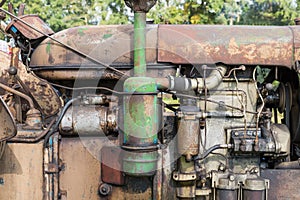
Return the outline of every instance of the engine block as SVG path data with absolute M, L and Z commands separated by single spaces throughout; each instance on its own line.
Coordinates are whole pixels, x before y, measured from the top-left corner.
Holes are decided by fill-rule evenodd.
M 186 25 L 146 25 L 146 13 L 156 2 L 125 1 L 135 12 L 134 25 L 87 26 L 72 28 L 55 33 L 35 14 L 16 17 L 4 30 L 16 40 L 11 55 L 0 51 L 0 124 L 0 199 L 42 199 L 47 200 L 60 199 L 64 200 L 89 199 L 180 199 L 235 200 L 300 199 L 300 193 L 296 183 L 300 181 L 299 148 L 300 137 L 299 82 L 299 55 L 300 28 L 296 26 L 281 27 Z M 21 60 L 17 59 L 20 51 Z

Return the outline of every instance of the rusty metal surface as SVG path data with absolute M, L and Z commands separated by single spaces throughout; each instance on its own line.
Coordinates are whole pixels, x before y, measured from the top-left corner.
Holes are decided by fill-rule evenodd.
M 116 146 L 104 146 L 101 150 L 101 177 L 103 182 L 118 185 L 124 185 L 125 181 L 125 176 L 122 171 L 122 156 L 121 152 L 122 152 L 121 148 Z
M 191 156 L 198 155 L 199 151 L 199 134 L 200 132 L 199 119 L 190 120 L 188 119 L 180 119 L 179 122 L 177 135 L 178 153 L 181 155 L 185 155 L 187 160 L 191 160 Z
M 293 32 L 294 36 L 294 57 L 295 61 L 300 61 L 300 26 L 292 26 L 290 27 Z M 298 68 L 299 70 L 299 65 Z
M 169 62 L 181 64 L 186 63 L 197 63 L 214 64 L 220 62 L 226 64 L 265 65 L 279 65 L 291 67 L 293 63 L 293 33 L 289 27 L 275 27 L 239 26 L 228 26 L 188 25 L 160 25 L 158 29 L 158 62 Z
M 68 109 L 62 120 L 60 125 L 60 129 L 63 134 L 85 136 L 89 135 L 103 136 L 115 133 L 117 132 L 117 116 L 116 109 L 110 109 L 107 107 L 103 106 L 89 105 L 91 106 L 86 106 L 83 110 L 82 106 L 74 106 Z
M 102 81 L 105 80 L 119 80 L 119 76 L 118 76 L 114 73 L 110 73 L 110 72 L 99 69 L 83 69 L 79 70 L 75 68 L 76 69 L 65 69 L 59 70 L 54 68 L 50 69 L 44 69 L 34 70 L 35 74 L 40 77 L 47 80 L 56 81 L 64 81 L 85 80 L 91 79 L 93 80 L 97 80 L 101 79 Z M 149 67 L 146 75 L 150 77 L 162 77 L 164 78 L 169 75 L 175 75 L 175 71 L 176 72 L 174 68 L 164 68 L 162 65 L 161 70 L 157 69 L 152 69 Z M 119 70 L 131 76 L 133 76 L 133 70 L 127 69 L 125 70 Z M 169 81 L 165 79 L 161 79 L 161 81 L 165 81 Z M 167 82 L 163 84 L 167 85 Z
M 23 83 L 27 87 L 28 91 L 33 98 L 35 102 L 39 105 L 39 107 L 44 115 L 49 116 L 56 114 L 61 106 L 61 102 L 57 94 L 49 83 L 39 78 L 32 73 L 28 73 L 25 66 L 20 62 L 18 64 L 18 75 Z M 0 52 L 0 57 L 1 63 L 0 68 L 1 72 L 0 77 L 0 82 L 3 83 L 8 83 L 11 78 L 7 72 L 10 66 L 10 56 L 4 52 Z
M 147 12 L 156 4 L 156 0 L 145 0 L 147 1 L 143 0 L 125 0 L 125 4 L 133 10 L 133 11 L 138 12 Z
M 270 188 L 268 191 L 268 199 L 277 200 L 284 200 L 282 199 L 295 200 L 300 199 L 300 192 L 298 184 L 296 184 L 300 182 L 300 170 L 273 170 L 269 169 L 271 170 L 262 170 L 261 173 L 261 177 L 265 178 L 270 180 Z
M 59 179 L 61 198 L 63 200 L 85 200 L 110 199 L 114 200 L 119 199 L 132 199 L 136 200 L 143 199 L 151 199 L 152 193 L 152 186 L 150 178 L 142 178 L 126 177 L 124 181 L 125 185 L 123 186 L 117 186 L 111 183 L 112 191 L 108 196 L 100 196 L 98 192 L 98 188 L 102 182 L 101 173 L 103 171 L 100 166 L 103 166 L 100 161 L 101 150 L 103 146 L 108 144 L 108 140 L 104 138 L 101 139 L 93 137 L 87 137 L 85 138 L 62 138 L 60 144 L 59 150 L 61 170 L 59 174 Z M 108 179 L 111 174 L 105 174 Z M 111 154 L 109 155 L 104 155 L 108 158 Z M 110 162 L 113 162 L 112 157 Z M 110 163 L 106 164 L 110 166 Z M 102 163 L 104 163 L 103 159 Z
M 2 141 L 11 138 L 16 135 L 17 131 L 15 122 L 7 106 L 0 96 L 0 125 L 1 123 L 0 130 L 0 141 Z
M 6 147 L 5 152 L 3 156 L 0 161 L 0 199 L 11 200 L 15 200 L 20 199 L 24 200 L 43 199 L 43 149 L 43 143 L 30 144 L 18 143 L 8 143 Z
M 101 172 L 100 162 L 95 158 L 91 154 L 85 146 L 84 146 L 79 138 L 62 138 L 60 145 L 60 157 L 62 169 L 59 176 L 60 188 L 62 195 L 61 200 L 72 200 L 77 199 L 86 200 L 91 199 L 96 200 L 101 198 L 98 195 L 98 187 L 100 183 L 101 176 L 100 172 Z M 99 153 L 100 156 L 100 150 Z
M 20 32 L 27 38 L 31 40 L 32 39 L 37 39 L 43 37 L 43 35 L 36 31 L 31 29 L 31 28 L 21 22 L 14 19 L 8 24 L 8 25 L 5 31 L 13 35 L 14 36 L 15 34 L 13 30 L 12 32 L 12 29 L 16 29 Z M 50 35 L 54 33 L 48 25 L 44 22 L 36 15 L 24 15 L 20 17 L 19 18 L 26 22 L 30 24 L 39 30 L 48 35 Z
M 12 47 L 11 50 L 11 61 L 10 66 L 14 66 L 14 67 L 18 68 L 19 64 L 19 59 L 20 49 L 15 47 Z
M 133 26 L 129 25 L 124 26 L 118 25 L 109 25 L 107 26 L 85 26 L 72 28 L 56 33 L 52 37 L 75 48 L 106 64 L 117 63 L 133 63 L 133 48 L 132 44 L 133 40 Z M 83 67 L 94 66 L 95 65 L 76 54 L 54 42 L 49 39 L 45 39 L 37 48 L 33 54 L 31 60 L 30 67 L 37 67 L 62 66 L 66 67 L 71 66 Z M 147 62 L 153 63 L 157 60 L 156 56 L 157 34 L 157 26 L 152 25 L 147 27 L 146 32 L 146 46 Z

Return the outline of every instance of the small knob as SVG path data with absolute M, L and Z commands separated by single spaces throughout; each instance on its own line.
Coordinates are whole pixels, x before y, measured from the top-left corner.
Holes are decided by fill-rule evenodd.
M 12 66 L 8 69 L 8 73 L 11 75 L 16 75 L 18 71 L 18 69 L 16 67 Z

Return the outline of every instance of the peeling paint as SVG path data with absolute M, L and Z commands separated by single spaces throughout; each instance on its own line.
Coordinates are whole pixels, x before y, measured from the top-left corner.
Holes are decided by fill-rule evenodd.
M 104 39 L 108 39 L 108 38 L 112 37 L 112 34 L 104 34 L 102 38 Z

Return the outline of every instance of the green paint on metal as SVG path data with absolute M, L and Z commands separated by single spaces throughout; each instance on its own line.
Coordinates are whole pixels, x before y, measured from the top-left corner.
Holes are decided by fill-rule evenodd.
M 111 35 L 113 34 L 104 34 L 103 37 L 103 39 L 107 39 L 113 36 Z
M 150 176 L 154 175 L 157 167 L 157 163 L 158 155 L 156 151 L 148 152 L 140 152 L 138 153 L 129 151 L 125 151 L 124 153 L 123 166 L 123 170 L 126 174 L 136 176 Z
M 194 166 L 194 162 L 187 162 L 185 156 L 181 156 L 179 162 L 180 160 L 180 171 L 184 173 L 191 173 L 195 171 Z
M 139 145 L 141 146 L 154 144 L 154 141 L 157 141 L 158 117 L 157 104 L 157 97 L 154 95 L 133 95 L 124 98 L 124 124 L 125 140 L 130 143 L 134 138 L 134 141 L 138 141 Z M 153 78 L 145 77 L 133 77 L 126 80 L 124 84 L 124 92 L 156 92 L 157 89 L 155 80 Z
M 134 15 L 134 72 L 135 76 L 145 76 L 146 74 L 146 64 L 145 45 L 146 41 L 145 37 L 146 17 L 146 13 L 140 12 L 135 12 Z
M 157 145 L 158 120 L 157 97 L 156 95 L 133 95 L 129 96 L 124 96 L 124 145 L 134 147 L 140 147 L 140 148 Z M 150 171 L 155 171 L 157 163 L 157 152 L 155 151 L 146 152 L 140 151 L 133 152 L 125 154 L 123 166 L 126 172 L 131 175 L 147 175 L 154 174 Z M 131 77 L 125 81 L 124 86 L 124 91 L 127 92 L 151 93 L 157 91 L 156 83 L 154 79 L 149 77 Z
M 135 176 L 149 176 L 154 175 L 157 167 L 157 158 L 158 156 L 157 151 L 140 151 L 145 147 L 149 147 L 157 145 L 158 120 L 159 116 L 157 105 L 157 96 L 146 94 L 144 95 L 133 95 L 124 97 L 124 146 L 129 146 L 133 148 L 138 147 L 139 150 L 124 153 L 123 162 L 123 169 L 127 174 Z M 146 19 L 146 13 L 140 12 L 134 12 L 134 73 L 135 77 L 132 77 L 126 80 L 124 84 L 124 92 L 152 93 L 157 91 L 157 87 L 156 82 L 153 78 L 145 77 L 146 75 L 145 35 Z
M 51 49 L 51 45 L 50 40 L 48 43 L 47 41 L 46 49 L 46 53 L 49 54 L 50 54 Z
M 78 29 L 78 33 L 80 36 L 84 36 L 85 35 L 84 31 L 89 29 L 87 28 L 80 28 Z

